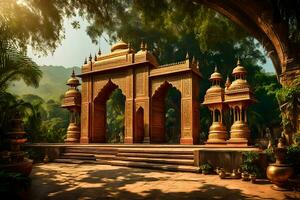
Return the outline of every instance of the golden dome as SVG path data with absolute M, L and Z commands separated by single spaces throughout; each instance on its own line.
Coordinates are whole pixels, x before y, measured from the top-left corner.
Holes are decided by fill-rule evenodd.
M 250 87 L 247 81 L 243 79 L 236 79 L 236 80 L 232 82 L 232 83 L 229 87 L 228 89 L 230 90 L 239 89 L 246 88 L 250 88 Z
M 222 80 L 222 76 L 218 71 L 216 66 L 213 75 L 212 73 L 210 79 L 208 80 Z
M 243 66 L 241 64 L 239 59 L 238 58 L 237 65 L 233 70 L 232 74 L 234 75 L 239 74 L 247 74 L 247 72 Z
M 111 47 L 111 52 L 118 51 L 116 50 L 121 50 L 128 49 L 128 44 L 124 42 L 121 40 L 119 41 Z
M 208 89 L 207 88 L 206 94 L 213 93 L 217 93 L 218 94 L 222 93 L 224 89 L 219 86 L 220 85 L 217 85 L 213 86 Z
M 80 83 L 78 79 L 77 79 L 75 75 L 74 68 L 71 76 L 72 77 L 68 79 L 67 84 L 67 85 L 71 86 L 75 86 L 75 87 L 80 85 Z
M 74 88 L 70 88 L 66 91 L 65 95 L 65 99 L 67 97 L 80 97 L 81 95 L 81 93 L 79 92 L 80 91 Z
M 209 129 L 210 134 L 211 132 L 214 133 L 221 133 L 225 132 L 226 134 L 226 129 L 222 124 L 221 122 L 213 122 Z

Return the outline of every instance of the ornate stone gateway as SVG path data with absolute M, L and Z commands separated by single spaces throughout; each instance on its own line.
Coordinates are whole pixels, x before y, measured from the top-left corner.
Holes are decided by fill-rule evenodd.
M 93 60 L 91 55 L 88 62 L 87 59 L 82 67 L 82 73 L 78 76 L 82 78 L 81 111 L 81 126 L 80 143 L 105 143 L 106 128 L 106 102 L 114 90 L 118 88 L 121 89 L 126 98 L 125 105 L 125 136 L 124 143 L 165 143 L 165 119 L 164 100 L 167 90 L 171 87 L 175 87 L 181 94 L 181 123 L 180 144 L 194 144 L 198 142 L 199 104 L 199 81 L 201 77 L 198 64 L 194 58 L 191 62 L 188 57 L 182 62 L 160 66 L 155 58 L 147 49 L 146 45 L 142 43 L 140 51 L 136 52 L 126 43 L 121 41 L 111 47 L 111 53 L 106 55 L 101 55 L 100 50 Z

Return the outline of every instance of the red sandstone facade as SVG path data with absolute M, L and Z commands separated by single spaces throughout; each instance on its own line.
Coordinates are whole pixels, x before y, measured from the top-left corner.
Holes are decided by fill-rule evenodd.
M 119 42 L 111 47 L 111 54 L 103 55 L 97 54 L 93 60 L 91 55 L 89 61 L 82 66 L 82 72 L 79 76 L 82 78 L 81 113 L 81 126 L 80 143 L 105 143 L 106 125 L 106 102 L 113 91 L 117 88 L 121 89 L 126 98 L 125 107 L 125 138 L 124 143 L 165 143 L 165 104 L 164 99 L 166 95 L 168 88 L 174 87 L 181 92 L 181 125 L 180 144 L 194 144 L 198 142 L 199 116 L 199 81 L 201 77 L 198 64 L 194 58 L 191 62 L 188 57 L 184 61 L 177 63 L 159 66 L 156 59 L 146 48 L 142 43 L 140 51 L 135 52 L 127 43 Z

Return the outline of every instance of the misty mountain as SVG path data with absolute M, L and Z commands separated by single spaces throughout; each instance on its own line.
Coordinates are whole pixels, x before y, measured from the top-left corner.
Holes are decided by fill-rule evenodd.
M 37 88 L 26 86 L 26 85 L 23 81 L 19 81 L 13 82 L 10 86 L 8 91 L 12 93 L 20 96 L 26 94 L 34 94 L 39 96 L 46 100 L 52 99 L 57 100 L 59 99 L 60 95 L 64 94 L 66 91 L 68 87 L 66 84 L 66 82 L 70 77 L 72 73 L 73 68 L 66 68 L 62 66 L 53 66 L 49 65 L 51 66 L 41 66 L 40 68 L 43 73 L 43 76 L 39 84 L 39 87 Z M 78 67 L 74 67 L 76 75 L 80 73 L 80 68 Z

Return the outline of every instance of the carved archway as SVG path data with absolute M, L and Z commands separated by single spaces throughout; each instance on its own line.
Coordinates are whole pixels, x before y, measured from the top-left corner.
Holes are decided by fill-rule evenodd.
M 93 102 L 92 123 L 92 131 L 90 137 L 90 142 L 93 143 L 105 143 L 106 141 L 106 136 L 107 128 L 106 130 L 107 121 L 106 114 L 107 116 L 106 107 L 106 103 L 109 98 L 113 92 L 114 91 L 118 88 L 119 88 L 118 85 L 114 84 L 109 78 L 109 80 L 106 84 L 100 91 L 97 95 Z
M 181 93 L 178 89 L 168 82 L 166 81 L 160 85 L 151 98 L 151 127 L 150 142 L 153 143 L 162 143 L 166 142 L 165 119 L 166 121 L 165 110 L 165 101 L 166 95 L 169 89 L 173 87 L 174 88 Z M 178 134 L 181 135 L 181 132 Z

